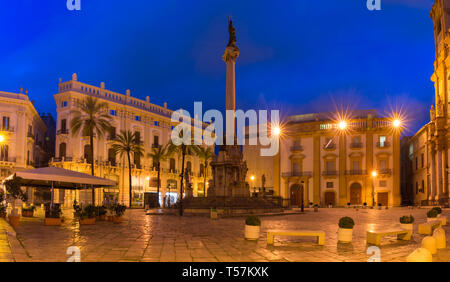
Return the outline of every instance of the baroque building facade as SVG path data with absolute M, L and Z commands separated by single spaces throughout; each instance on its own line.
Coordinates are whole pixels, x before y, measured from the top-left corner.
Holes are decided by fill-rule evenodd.
M 323 206 L 332 206 L 361 205 L 365 203 L 369 206 L 380 203 L 384 206 L 399 206 L 401 202 L 400 185 L 400 141 L 401 127 L 396 128 L 393 124 L 393 118 L 378 118 L 376 110 L 355 111 L 350 114 L 351 118 L 341 121 L 335 120 L 336 113 L 319 113 L 289 116 L 282 127 L 279 153 L 273 157 L 259 157 L 260 146 L 244 146 L 244 154 L 248 167 L 247 181 L 250 185 L 250 191 L 258 190 L 263 185 L 272 195 L 281 197 L 284 206 L 301 206 L 302 201 L 305 207 L 311 203 Z
M 176 124 L 171 121 L 172 111 L 167 108 L 167 104 L 160 106 L 151 103 L 148 95 L 145 101 L 131 96 L 130 90 L 126 90 L 126 94 L 122 94 L 106 89 L 103 81 L 99 87 L 77 81 L 77 75 L 73 73 L 72 80 L 58 83 L 58 92 L 54 96 L 57 108 L 57 117 L 56 154 L 49 165 L 91 174 L 91 165 L 88 161 L 90 148 L 88 137 L 72 134 L 70 127 L 73 110 L 77 109 L 77 103 L 87 96 L 93 96 L 108 104 L 108 112 L 111 118 L 112 127 L 108 134 L 100 138 L 94 137 L 94 149 L 95 175 L 116 181 L 117 187 L 101 189 L 96 189 L 96 198 L 97 204 L 113 201 L 117 201 L 129 205 L 128 161 L 115 155 L 112 147 L 117 135 L 123 130 L 130 130 L 138 133 L 142 142 L 145 152 L 143 157 L 132 156 L 132 206 L 142 207 L 148 202 L 149 196 L 155 196 L 157 189 L 157 172 L 147 154 L 154 148 L 158 146 L 163 146 L 169 143 L 172 129 Z M 180 189 L 181 158 L 175 155 L 162 162 L 160 188 L 160 204 L 175 203 L 179 197 Z M 207 171 L 197 156 L 187 155 L 184 168 L 189 172 L 189 178 L 192 185 L 192 191 L 187 191 L 185 186 L 185 195 L 191 192 L 193 196 L 205 196 L 207 190 L 204 186 L 204 172 L 210 177 L 211 173 Z M 55 200 L 65 206 L 71 206 L 75 200 L 86 203 L 91 201 L 91 191 L 69 191 L 60 190 L 55 193 Z
M 431 10 L 430 15 L 433 21 L 435 45 L 435 51 L 434 72 L 430 78 L 435 87 L 435 105 L 432 105 L 430 111 L 430 122 L 425 125 L 413 136 L 405 144 L 405 153 L 402 160 L 405 172 L 403 173 L 412 175 L 409 182 L 405 182 L 403 190 L 411 196 L 411 203 L 422 205 L 443 205 L 449 203 L 449 148 L 450 134 L 447 129 L 450 123 L 450 96 L 450 85 L 449 81 L 450 77 L 450 50 L 449 46 L 450 40 L 450 0 L 436 0 Z

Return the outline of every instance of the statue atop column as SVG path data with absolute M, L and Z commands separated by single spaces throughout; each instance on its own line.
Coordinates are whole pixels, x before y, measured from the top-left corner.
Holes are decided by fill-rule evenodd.
M 430 112 L 430 121 L 434 121 L 436 116 L 436 112 L 434 107 L 435 106 L 431 105 Z
M 229 41 L 227 45 L 227 47 L 230 46 L 236 47 L 236 30 L 234 26 L 233 25 L 232 18 L 233 17 L 229 16 L 228 25 L 229 37 Z

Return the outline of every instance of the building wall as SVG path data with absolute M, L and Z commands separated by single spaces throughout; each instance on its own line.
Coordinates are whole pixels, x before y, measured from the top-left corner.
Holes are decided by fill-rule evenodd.
M 79 82 L 75 74 L 71 81 L 60 82 L 58 86 L 59 92 L 54 97 L 57 107 L 57 117 L 56 156 L 51 165 L 57 166 L 90 174 L 90 166 L 84 157 L 84 147 L 90 143 L 87 137 L 71 134 L 70 123 L 73 115 L 71 111 L 76 109 L 76 102 L 82 100 L 89 95 L 100 99 L 108 104 L 108 110 L 117 134 L 122 130 L 129 130 L 140 133 L 145 151 L 144 157 L 141 157 L 140 166 L 132 166 L 132 173 L 133 190 L 141 194 L 148 192 L 156 192 L 156 179 L 157 173 L 153 168 L 152 159 L 146 156 L 154 145 L 164 145 L 169 144 L 172 125 L 170 118 L 172 111 L 168 109 L 166 103 L 163 107 L 150 103 L 148 96 L 145 101 L 132 97 L 128 89 L 125 95 L 105 89 L 104 82 L 98 87 Z M 108 159 L 108 151 L 115 142 L 109 133 L 99 138 L 94 138 L 94 158 L 96 162 L 95 175 L 118 181 L 118 187 L 111 189 L 96 189 L 96 198 L 99 203 L 106 200 L 107 192 L 115 194 L 120 202 L 129 204 L 128 163 L 126 158 L 115 157 L 116 165 Z M 176 198 L 180 188 L 181 156 L 172 156 L 175 160 L 175 170 L 170 170 L 170 160 L 164 161 L 162 165 L 160 193 L 163 199 L 169 191 Z M 187 156 L 185 165 L 191 161 L 192 173 L 190 179 L 193 185 L 193 196 L 199 196 L 203 190 L 204 177 L 200 173 L 200 162 L 197 156 Z M 89 202 L 91 198 L 90 193 L 65 191 L 65 196 L 56 196 L 66 205 L 71 205 L 75 199 L 80 201 Z M 66 143 L 66 152 L 64 157 L 61 144 Z M 154 137 L 158 136 L 158 144 L 154 144 Z M 171 185 L 169 181 L 176 183 L 176 187 Z M 65 119 L 66 129 L 62 128 Z M 135 204 L 142 205 L 141 201 Z M 209 170 L 207 176 L 211 175 Z M 134 160 L 132 155 L 132 164 Z
M 372 183 L 375 193 L 375 203 L 383 201 L 379 193 L 387 193 L 388 206 L 397 206 L 401 204 L 400 185 L 400 135 L 401 129 L 394 129 L 391 120 L 384 118 L 376 118 L 376 111 L 368 111 L 364 118 L 356 118 L 348 121 L 348 130 L 341 132 L 336 128 L 336 122 L 330 119 L 310 120 L 304 118 L 305 115 L 290 117 L 282 130 L 287 133 L 281 138 L 280 152 L 277 156 L 271 157 L 273 165 L 267 164 L 267 159 L 259 156 L 259 146 L 244 146 L 244 158 L 253 160 L 247 163 L 250 172 L 256 171 L 260 174 L 273 174 L 274 194 L 282 197 L 286 206 L 295 205 L 292 201 L 292 190 L 299 186 L 303 188 L 303 198 L 305 206 L 311 202 L 323 206 L 328 205 L 330 201 L 334 202 L 334 206 L 343 206 L 352 201 L 351 185 L 360 185 L 361 192 L 358 203 L 353 204 L 372 204 Z M 386 138 L 384 146 L 379 146 L 381 135 Z M 373 179 L 372 174 L 373 169 L 377 172 L 377 176 Z M 298 118 L 303 121 L 297 123 Z M 324 114 L 315 114 L 322 117 Z

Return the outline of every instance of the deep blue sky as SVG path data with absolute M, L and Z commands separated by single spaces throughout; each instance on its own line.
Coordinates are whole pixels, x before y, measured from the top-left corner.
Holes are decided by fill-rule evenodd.
M 20 86 L 28 88 L 39 112 L 55 113 L 55 104 L 52 96 L 57 90 L 58 77 L 68 80 L 75 71 L 81 81 L 97 85 L 104 80 L 108 89 L 124 93 L 126 89 L 131 89 L 132 96 L 143 98 L 148 95 L 153 103 L 161 104 L 167 100 L 170 109 L 193 109 L 193 101 L 203 101 L 205 108 L 224 109 L 225 95 L 225 63 L 220 59 L 228 40 L 227 17 L 232 13 L 237 31 L 237 43 L 241 53 L 236 66 L 237 108 L 281 108 L 285 113 L 296 114 L 333 110 L 335 105 L 357 109 L 376 108 L 384 115 L 392 107 L 403 107 L 411 120 L 408 134 L 412 134 L 429 119 L 428 109 L 433 102 L 434 90 L 430 77 L 433 72 L 434 48 L 432 21 L 429 15 L 433 0 L 382 0 L 382 11 L 368 11 L 364 0 L 279 1 L 267 0 L 224 1 L 220 0 L 196 1 L 192 0 L 136 1 L 81 0 L 82 11 L 67 11 L 66 0 L 0 0 L 0 90 L 17 92 Z

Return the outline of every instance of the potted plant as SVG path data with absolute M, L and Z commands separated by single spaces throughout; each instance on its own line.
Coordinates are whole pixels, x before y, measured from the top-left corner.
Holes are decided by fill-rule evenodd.
M 380 203 L 377 204 L 379 210 L 383 209 L 382 208 L 382 204 Z
M 350 208 L 351 204 L 350 202 L 347 202 L 347 208 Z
M 434 209 L 429 210 L 427 213 L 427 222 L 433 221 L 437 219 L 438 212 L 437 210 L 433 208 Z
M 33 217 L 34 213 L 34 211 L 36 208 L 32 203 L 30 206 L 26 206 L 22 207 L 22 216 L 25 217 Z
M 213 219 L 218 219 L 218 215 L 217 210 L 214 206 L 214 208 L 211 208 L 210 213 L 210 218 Z
M 249 217 L 248 215 L 245 221 L 245 239 L 250 240 L 258 240 L 259 238 L 261 222 L 258 216 L 254 215 L 250 215 Z
M 60 205 L 51 205 L 49 209 L 45 213 L 45 218 L 44 222 L 46 226 L 57 226 L 61 225 L 62 220 L 61 217 L 62 212 L 61 211 Z
M 400 222 L 403 229 L 408 230 L 413 230 L 413 226 L 414 218 L 411 214 L 410 216 L 404 216 L 400 217 Z
M 439 207 L 434 207 L 431 209 L 435 209 L 438 213 L 437 217 L 440 217 L 442 213 L 442 209 Z
M 353 228 L 355 224 L 352 218 L 348 217 L 343 217 L 339 220 L 338 227 L 339 225 L 338 234 L 338 241 L 341 242 L 347 243 L 352 241 L 352 236 Z
M 314 212 L 318 212 L 319 207 L 318 204 L 314 204 L 313 208 L 314 206 Z
M 106 215 L 107 211 L 105 206 L 101 205 L 102 206 L 97 206 L 96 209 L 96 220 L 103 221 L 107 220 L 106 219 Z
M 363 208 L 366 208 L 367 207 L 367 203 L 365 201 L 363 204 Z
M 124 214 L 127 208 L 125 205 L 117 204 L 115 205 L 114 206 L 114 212 L 115 214 L 113 218 L 113 222 L 116 223 L 121 223 L 123 218 L 122 217 Z
M 84 206 L 81 210 L 76 212 L 79 219 L 80 225 L 91 225 L 95 224 L 96 208 L 94 205 L 89 204 L 89 205 Z
M 5 199 L 5 195 L 3 191 L 1 189 L 0 191 L 0 218 L 6 218 L 6 210 Z
M 5 182 L 5 186 L 7 194 L 7 196 L 11 204 L 12 208 L 11 212 L 9 215 L 9 220 L 10 224 L 14 227 L 18 227 L 20 220 L 20 216 L 18 211 L 16 207 L 16 200 L 19 199 L 25 202 L 27 199 L 27 195 L 22 191 L 21 186 L 21 178 L 19 177 L 14 176 L 13 178 L 6 181 Z
M 113 222 L 114 216 L 114 210 L 115 204 L 112 204 L 107 207 L 108 212 L 107 221 Z
M 312 208 L 314 204 L 311 202 L 309 204 L 309 208 Z

